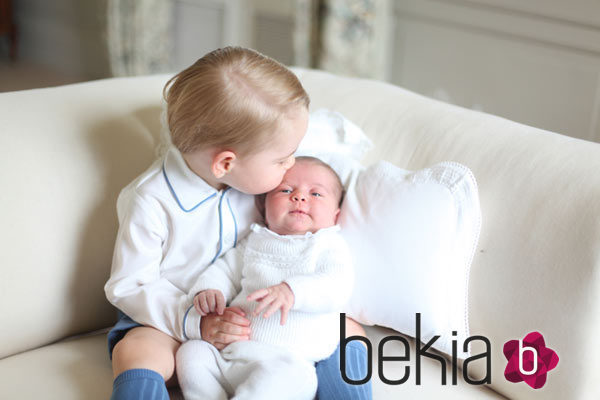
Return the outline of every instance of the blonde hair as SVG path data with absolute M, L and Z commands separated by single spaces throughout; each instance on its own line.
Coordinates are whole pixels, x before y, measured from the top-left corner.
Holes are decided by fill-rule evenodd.
M 287 113 L 299 106 L 308 108 L 310 99 L 298 79 L 290 70 L 280 63 L 251 49 L 239 47 L 226 47 L 209 52 L 192 65 L 169 80 L 162 91 L 167 105 L 166 117 L 173 145 L 183 153 L 194 151 L 201 148 L 217 147 L 234 149 L 241 154 L 251 153 L 266 145 Z

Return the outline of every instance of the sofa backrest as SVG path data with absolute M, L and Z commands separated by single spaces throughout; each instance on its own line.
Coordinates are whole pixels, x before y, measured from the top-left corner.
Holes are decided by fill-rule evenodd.
M 0 212 L 2 253 L 0 287 L 0 358 L 72 335 L 108 327 L 116 320 L 115 311 L 105 298 L 103 287 L 110 273 L 112 253 L 117 228 L 116 199 L 120 189 L 149 166 L 154 157 L 154 148 L 158 139 L 161 93 L 166 76 L 145 78 L 104 80 L 60 87 L 0 94 L 0 148 L 2 152 L 0 159 Z
M 472 266 L 469 295 L 471 333 L 484 335 L 493 342 L 492 387 L 511 398 L 600 398 L 596 368 L 600 352 L 594 341 L 600 336 L 600 163 L 600 145 L 521 125 L 504 119 L 438 102 L 385 83 L 336 76 L 322 72 L 296 69 L 311 98 L 311 110 L 324 107 L 339 111 L 365 130 L 376 145 L 364 163 L 383 158 L 407 169 L 418 169 L 444 160 L 457 161 L 471 168 L 479 184 L 483 222 L 481 236 Z M 72 335 L 110 326 L 115 320 L 114 309 L 107 302 L 102 288 L 109 275 L 117 221 L 115 205 L 119 190 L 151 164 L 160 135 L 161 90 L 168 76 L 111 79 L 55 88 L 0 94 L 1 149 L 0 166 L 0 210 L 2 254 L 0 288 L 0 358 Z M 506 364 L 502 352 L 502 344 L 534 330 L 540 331 L 561 357 L 558 374 L 550 374 L 546 388 L 540 391 L 507 382 L 502 375 Z M 470 372 L 480 375 L 485 365 L 475 362 Z

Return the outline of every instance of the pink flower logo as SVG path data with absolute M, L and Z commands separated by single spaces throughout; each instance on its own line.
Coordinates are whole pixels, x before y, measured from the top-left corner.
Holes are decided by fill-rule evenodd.
M 547 377 L 547 372 L 553 369 L 557 366 L 559 359 L 557 353 L 546 346 L 542 334 L 538 332 L 531 332 L 525 336 L 524 340 L 511 340 L 505 343 L 503 348 L 503 352 L 508 361 L 504 374 L 505 378 L 509 381 L 515 383 L 524 381 L 530 386 L 535 389 L 539 389 L 545 385 Z

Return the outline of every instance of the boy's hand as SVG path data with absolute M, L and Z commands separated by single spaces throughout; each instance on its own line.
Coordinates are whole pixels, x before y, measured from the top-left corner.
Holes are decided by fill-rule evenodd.
M 288 311 L 293 307 L 295 297 L 291 289 L 287 283 L 283 282 L 277 285 L 255 291 L 248 296 L 246 300 L 251 301 L 255 300 L 259 303 L 253 313 L 254 316 L 259 315 L 262 310 L 267 309 L 263 315 L 264 319 L 269 317 L 279 309 L 281 312 L 281 317 L 280 324 L 283 325 L 286 323 Z
M 201 331 L 202 339 L 216 347 L 217 349 L 221 350 L 231 343 L 241 340 L 249 340 L 250 332 L 250 321 L 245 317 L 245 313 L 238 307 L 227 307 L 221 315 L 214 313 L 209 314 L 201 319 L 200 327 Z
M 199 314 L 203 317 L 210 313 L 216 312 L 218 315 L 222 315 L 224 311 L 225 307 L 225 300 L 223 295 L 221 291 L 212 289 L 208 289 L 200 292 L 195 296 L 193 302 L 196 309 Z

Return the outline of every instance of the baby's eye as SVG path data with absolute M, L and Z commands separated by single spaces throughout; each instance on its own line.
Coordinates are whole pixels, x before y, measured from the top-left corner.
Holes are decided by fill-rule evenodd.
M 321 194 L 317 192 L 315 192 L 311 193 L 312 196 L 317 197 L 322 197 L 322 196 Z
M 291 190 L 289 189 L 281 189 L 280 192 L 285 193 L 291 193 Z

